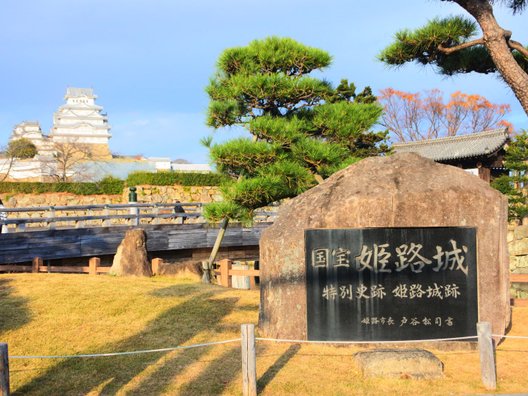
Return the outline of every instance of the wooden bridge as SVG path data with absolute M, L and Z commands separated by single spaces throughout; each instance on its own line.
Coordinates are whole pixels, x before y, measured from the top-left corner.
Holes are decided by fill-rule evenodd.
M 36 257 L 48 260 L 114 255 L 127 229 L 139 227 L 145 230 L 147 237 L 147 251 L 152 252 L 183 251 L 193 251 L 212 248 L 219 231 L 219 226 L 205 223 L 201 211 L 203 205 L 199 203 L 178 203 L 175 211 L 175 204 L 132 204 L 20 208 L 12 209 L 1 209 L 9 214 L 7 220 L 0 220 L 0 224 L 9 226 L 9 232 L 0 235 L 0 264 L 13 264 L 30 262 Z M 261 212 L 256 216 L 256 221 L 252 227 L 245 227 L 234 223 L 227 228 L 222 244 L 223 249 L 257 250 L 261 232 L 271 223 L 262 220 L 269 219 L 273 213 Z

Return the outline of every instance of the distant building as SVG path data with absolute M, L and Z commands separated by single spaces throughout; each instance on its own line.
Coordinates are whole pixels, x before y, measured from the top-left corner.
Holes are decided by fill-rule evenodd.
M 52 145 L 47 136 L 43 135 L 39 122 L 35 121 L 25 121 L 17 125 L 16 125 L 12 133 L 10 140 L 16 140 L 21 138 L 25 138 L 29 140 L 36 146 L 37 150 L 40 155 L 52 155 Z
M 66 104 L 59 107 L 53 118 L 53 125 L 49 135 L 43 135 L 40 125 L 37 121 L 25 121 L 15 126 L 10 140 L 25 138 L 31 141 L 37 148 L 39 157 L 52 157 L 57 150 L 59 144 L 71 144 L 82 148 L 81 152 L 86 156 L 99 160 L 111 159 L 112 155 L 109 148 L 110 128 L 106 114 L 102 114 L 102 107 L 95 104 L 96 95 L 94 95 L 92 89 L 84 88 L 68 88 L 65 96 Z
M 109 141 L 111 137 L 107 114 L 103 113 L 103 108 L 95 103 L 97 97 L 91 88 L 79 88 L 69 87 L 64 97 L 66 103 L 60 106 L 53 116 L 53 124 L 48 135 L 44 134 L 38 121 L 24 121 L 14 127 L 10 140 L 25 138 L 31 141 L 37 147 L 37 154 L 33 159 L 17 160 L 12 163 L 9 159 L 0 157 L 0 181 L 3 174 L 9 173 L 8 180 L 45 181 L 53 180 L 60 171 L 57 159 L 63 149 L 63 155 L 72 155 L 77 156 L 76 160 L 72 161 L 67 173 L 68 179 L 78 181 L 96 181 L 108 176 L 126 178 L 129 173 L 135 171 L 173 171 L 196 172 L 212 172 L 208 164 L 181 164 L 181 160 L 173 161 L 169 158 L 138 158 L 123 156 L 113 158 L 109 146 Z M 79 149 L 66 151 L 68 145 Z
M 99 159 L 108 159 L 112 158 L 109 146 L 110 132 L 110 128 L 107 115 L 102 112 L 103 108 L 95 104 L 95 100 L 97 97 L 90 88 L 68 88 L 65 96 L 66 104 L 61 106 L 54 114 L 53 119 L 53 124 L 49 138 L 54 142 L 80 144 L 88 146 L 93 157 Z
M 398 143 L 394 144 L 393 148 L 396 153 L 407 152 L 414 152 L 422 156 L 433 160 L 440 163 L 456 166 L 476 175 L 488 182 L 506 172 L 504 165 L 504 161 L 505 147 L 510 140 L 510 136 L 507 128 L 500 128 L 470 134 L 427 140 Z

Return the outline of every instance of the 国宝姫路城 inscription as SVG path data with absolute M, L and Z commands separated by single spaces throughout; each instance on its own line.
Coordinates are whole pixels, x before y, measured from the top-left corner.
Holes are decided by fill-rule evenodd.
M 306 260 L 307 334 L 309 340 L 354 340 L 369 341 L 414 340 L 458 337 L 475 335 L 475 325 L 478 320 L 476 238 L 476 228 L 454 227 L 428 227 L 422 228 L 313 229 L 305 231 Z

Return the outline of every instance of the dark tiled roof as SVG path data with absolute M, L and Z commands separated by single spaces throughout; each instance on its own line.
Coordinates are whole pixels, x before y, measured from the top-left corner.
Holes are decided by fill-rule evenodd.
M 414 152 L 424 157 L 438 161 L 476 157 L 494 153 L 505 145 L 510 138 L 507 127 L 464 135 L 425 140 L 415 142 L 397 143 L 393 145 L 394 153 L 401 153 Z

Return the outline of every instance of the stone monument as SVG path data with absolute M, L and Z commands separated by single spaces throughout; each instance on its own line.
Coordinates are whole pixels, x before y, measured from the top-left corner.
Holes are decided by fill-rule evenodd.
M 152 276 L 152 270 L 148 258 L 146 247 L 146 232 L 142 229 L 130 229 L 125 233 L 125 237 L 119 245 L 111 267 L 109 273 L 110 275 L 125 276 Z
M 476 320 L 492 322 L 493 334 L 503 334 L 510 323 L 508 258 L 506 243 L 507 219 L 507 199 L 480 179 L 458 168 L 440 164 L 412 153 L 365 159 L 335 174 L 316 187 L 304 193 L 283 206 L 275 223 L 264 231 L 260 242 L 261 304 L 259 326 L 264 336 L 289 339 L 368 340 L 427 339 L 476 334 Z

